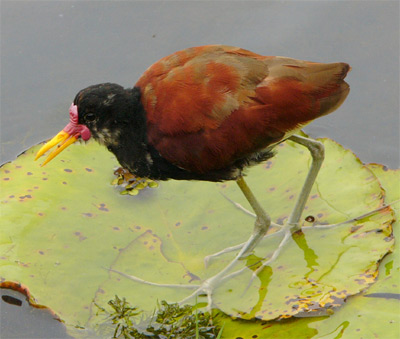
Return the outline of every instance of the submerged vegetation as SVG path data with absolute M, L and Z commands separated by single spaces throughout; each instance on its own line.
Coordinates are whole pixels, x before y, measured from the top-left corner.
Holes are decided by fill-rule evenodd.
M 211 315 L 208 313 L 199 312 L 195 306 L 185 305 L 180 307 L 178 303 L 170 304 L 163 300 L 158 306 L 158 309 L 153 315 L 147 316 L 141 311 L 134 307 L 124 298 L 120 298 L 116 295 L 114 299 L 108 302 L 108 309 L 95 304 L 98 309 L 97 315 L 102 314 L 106 316 L 103 322 L 99 325 L 98 330 L 101 334 L 108 333 L 113 329 L 113 338 L 140 339 L 151 338 L 192 339 L 211 339 L 220 337 L 222 331 L 217 325 L 213 324 Z

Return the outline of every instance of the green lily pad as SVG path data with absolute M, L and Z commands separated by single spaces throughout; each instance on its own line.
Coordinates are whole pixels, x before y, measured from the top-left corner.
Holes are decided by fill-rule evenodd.
M 257 338 L 375 338 L 396 339 L 400 337 L 400 315 L 398 311 L 399 304 L 400 288 L 399 242 L 397 240 L 393 252 L 385 256 L 380 265 L 378 277 L 376 283 L 362 293 L 351 297 L 346 300 L 344 307 L 338 309 L 330 316 L 298 318 L 292 318 L 279 321 L 244 321 L 239 319 L 235 320 L 225 316 L 218 319 L 221 324 L 225 323 L 223 338 L 241 338 L 246 339 Z M 390 170 L 381 165 L 371 164 L 367 166 L 379 179 L 385 192 L 385 200 L 387 204 L 393 203 L 392 207 L 398 216 L 400 209 L 399 201 L 400 197 L 400 170 Z M 396 237 L 400 236 L 399 222 L 397 219 L 393 225 L 393 232 Z
M 400 297 L 400 265 L 399 248 L 400 246 L 398 241 L 396 241 L 395 246 L 396 247 L 395 251 L 384 258 L 380 266 L 379 273 L 379 278 L 376 284 L 375 284 L 368 290 L 368 294 L 375 294 L 375 297 L 379 297 L 377 294 L 396 294 Z M 393 203 L 392 207 L 396 214 L 396 216 L 400 215 L 400 169 L 396 170 L 390 170 L 384 166 L 376 164 L 369 164 L 368 167 L 379 179 L 385 191 L 385 199 L 387 203 Z M 400 226 L 399 219 L 398 217 L 393 225 L 393 233 L 396 239 L 400 239 Z M 386 298 L 382 295 L 381 298 Z
M 206 269 L 202 260 L 206 255 L 247 240 L 252 230 L 254 219 L 223 197 L 221 193 L 248 209 L 246 202 L 234 182 L 222 183 L 175 181 L 162 182 L 158 188 L 145 188 L 136 196 L 120 195 L 117 188 L 111 185 L 116 160 L 108 151 L 94 143 L 71 146 L 44 168 L 31 161 L 39 146 L 32 147 L 13 162 L 3 165 L 1 190 L 3 223 L 0 244 L 0 275 L 3 280 L 23 282 L 39 302 L 51 308 L 69 325 L 92 326 L 95 321 L 92 301 L 103 305 L 116 294 L 124 297 L 140 309 L 152 311 L 158 300 L 178 301 L 190 294 L 192 290 L 153 286 L 130 280 L 106 269 L 110 268 L 152 282 L 163 284 L 197 284 L 220 271 L 233 257 L 234 253 L 215 258 Z M 379 262 L 394 247 L 390 229 L 394 216 L 390 207 L 349 223 L 344 222 L 383 207 L 385 194 L 378 180 L 353 154 L 330 140 L 323 140 L 326 148 L 326 159 L 306 207 L 303 226 L 341 224 L 330 228 L 306 228 L 289 240 L 276 260 L 264 269 L 255 279 L 251 280 L 257 258 L 270 255 L 278 246 L 280 233 L 266 238 L 252 256 L 238 264 L 235 270 L 244 269 L 236 277 L 225 282 L 214 291 L 214 302 L 226 314 L 245 319 L 257 318 L 267 320 L 314 313 L 320 315 L 344 302 L 348 296 L 364 290 L 375 281 Z M 300 190 L 310 162 L 309 151 L 288 141 L 279 147 L 277 156 L 267 162 L 248 170 L 248 184 L 274 220 L 283 223 L 287 218 Z

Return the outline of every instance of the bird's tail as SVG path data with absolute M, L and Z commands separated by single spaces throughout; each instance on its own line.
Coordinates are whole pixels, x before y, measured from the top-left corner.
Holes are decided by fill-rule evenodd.
M 319 103 L 320 107 L 318 116 L 322 116 L 330 113 L 337 109 L 343 102 L 349 93 L 350 89 L 349 85 L 343 80 L 351 69 L 349 65 L 345 63 L 329 63 L 331 64 L 313 63 L 310 62 L 304 70 L 305 75 L 304 84 L 309 86 L 310 93 Z

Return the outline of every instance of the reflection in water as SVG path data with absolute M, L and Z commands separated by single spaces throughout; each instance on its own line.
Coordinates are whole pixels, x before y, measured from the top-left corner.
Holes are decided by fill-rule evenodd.
M 305 235 L 301 230 L 298 231 L 293 233 L 292 236 L 293 239 L 298 246 L 304 253 L 304 258 L 307 264 L 307 267 L 311 270 L 305 275 L 306 279 L 313 271 L 314 273 L 314 267 L 319 266 L 318 262 L 317 261 L 318 257 L 314 251 L 309 247 L 306 240 Z
M 250 313 L 245 317 L 255 318 L 257 313 L 261 311 L 263 304 L 268 292 L 268 286 L 272 279 L 273 270 L 270 266 L 266 266 L 262 265 L 263 258 L 257 257 L 253 255 L 248 258 L 247 263 L 248 268 L 257 273 L 257 277 L 260 281 L 260 286 L 258 290 L 259 297 L 257 303 L 253 307 Z

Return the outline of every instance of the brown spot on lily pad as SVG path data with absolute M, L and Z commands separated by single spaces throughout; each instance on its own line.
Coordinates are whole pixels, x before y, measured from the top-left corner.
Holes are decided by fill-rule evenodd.
M 81 233 L 82 232 L 77 231 L 73 233 L 75 234 L 74 235 L 78 237 L 79 241 L 83 241 L 88 238 Z
M 288 216 L 285 216 L 277 218 L 276 222 L 281 225 L 283 225 L 285 220 L 287 217 Z
M 83 216 L 89 217 L 93 217 L 93 214 L 91 213 L 82 213 Z
M 19 197 L 19 201 L 22 202 L 26 201 L 33 198 L 32 197 L 30 194 L 26 194 L 28 195 L 20 196 Z
M 363 285 L 367 282 L 366 281 L 365 279 L 355 279 L 355 280 L 358 284 Z
M 196 281 L 200 281 L 201 279 L 196 275 L 188 271 L 186 271 L 185 275 L 182 277 L 189 277 L 189 282 Z
M 315 221 L 315 217 L 311 215 L 308 216 L 304 219 L 308 222 L 314 222 Z
M 30 267 L 30 264 L 32 263 L 19 262 L 19 265 L 23 267 Z
M 268 169 L 272 167 L 272 161 L 267 161 L 264 166 L 265 169 Z
M 364 226 L 362 225 L 358 225 L 356 226 L 352 226 L 350 230 L 350 233 L 354 233 L 355 232 Z
M 102 211 L 108 212 L 109 210 L 106 206 L 106 204 L 104 203 L 102 203 L 98 206 L 97 207 L 98 209 Z

